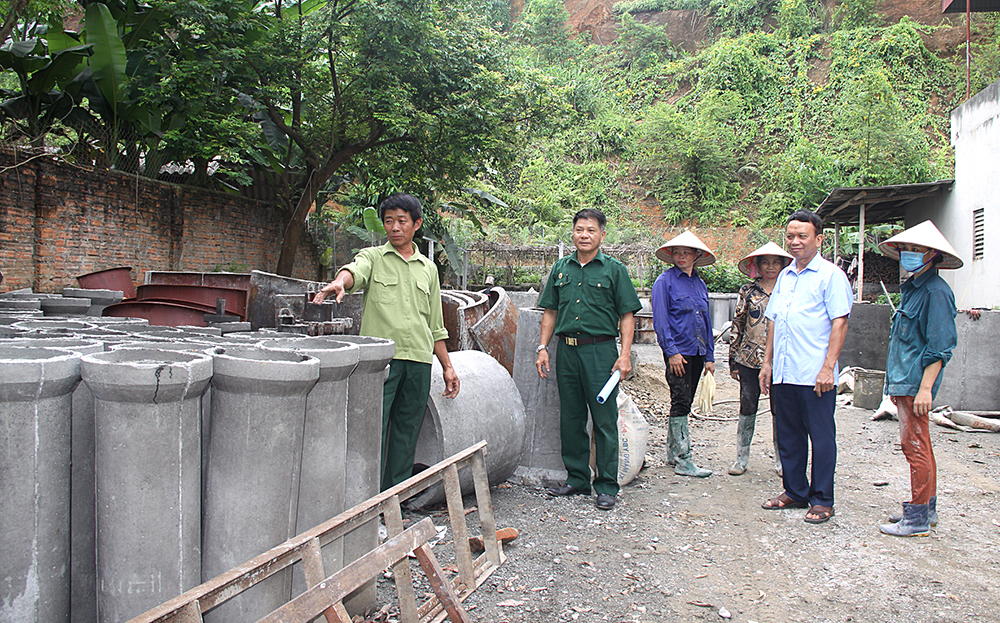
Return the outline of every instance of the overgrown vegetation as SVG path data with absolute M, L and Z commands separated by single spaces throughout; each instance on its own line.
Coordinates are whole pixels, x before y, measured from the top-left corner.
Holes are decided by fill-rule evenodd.
M 933 28 L 908 20 L 884 25 L 871 0 L 631 0 L 614 5 L 618 39 L 599 43 L 571 30 L 563 0 L 531 0 L 513 22 L 504 0 L 430 0 L 419 2 L 301 0 L 286 6 L 264 2 L 253 12 L 227 2 L 84 2 L 88 28 L 80 35 L 64 28 L 61 16 L 77 5 L 0 0 L 0 10 L 16 24 L 0 52 L 3 141 L 62 149 L 66 158 L 127 170 L 143 167 L 153 175 L 162 163 L 194 163 L 196 170 L 231 187 L 249 183 L 245 166 L 265 166 L 277 177 L 296 168 L 308 174 L 286 188 L 291 224 L 301 223 L 312 196 L 344 207 L 330 218 L 360 228 L 362 209 L 395 189 L 413 190 L 429 204 L 425 232 L 450 250 L 488 236 L 518 243 L 568 241 L 569 221 L 576 210 L 595 206 L 610 215 L 612 235 L 648 243 L 662 237 L 648 226 L 650 211 L 664 224 L 780 226 L 791 209 L 815 206 L 832 187 L 923 182 L 951 176 L 953 157 L 948 138 L 949 111 L 964 98 L 964 49 L 946 58 L 929 51 L 922 37 L 934 29 L 964 27 L 962 20 Z M 1000 70 L 1000 18 L 982 13 L 973 17 L 973 92 L 993 81 Z M 700 48 L 679 47 L 654 13 L 684 9 Z M 111 91 L 99 76 L 123 82 Z M 157 17 L 139 29 L 134 17 Z M 224 163 L 211 177 L 207 164 Z M 90 77 L 73 73 L 86 64 Z

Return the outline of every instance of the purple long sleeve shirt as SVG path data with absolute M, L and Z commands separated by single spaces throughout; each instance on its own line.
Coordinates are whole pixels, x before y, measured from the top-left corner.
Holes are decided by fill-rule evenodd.
M 690 277 L 675 266 L 663 272 L 656 280 L 652 290 L 653 323 L 659 345 L 666 356 L 680 355 L 702 355 L 710 362 L 714 362 L 714 346 L 707 288 L 695 269 Z

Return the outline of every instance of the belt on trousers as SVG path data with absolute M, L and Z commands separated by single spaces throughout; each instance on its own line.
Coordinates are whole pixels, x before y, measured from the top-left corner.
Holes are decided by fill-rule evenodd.
M 588 336 L 584 337 L 574 337 L 563 335 L 558 336 L 568 345 L 573 346 L 586 345 L 603 342 L 616 339 L 616 336 L 600 336 L 592 337 Z

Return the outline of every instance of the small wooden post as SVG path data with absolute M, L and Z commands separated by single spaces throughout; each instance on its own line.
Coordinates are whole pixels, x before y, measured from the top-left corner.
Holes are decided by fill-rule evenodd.
M 860 302 L 863 298 L 864 278 L 864 261 L 865 239 L 865 226 L 866 208 L 865 204 L 861 204 L 859 208 L 859 232 L 858 255 L 858 270 L 857 283 L 858 287 L 856 301 Z

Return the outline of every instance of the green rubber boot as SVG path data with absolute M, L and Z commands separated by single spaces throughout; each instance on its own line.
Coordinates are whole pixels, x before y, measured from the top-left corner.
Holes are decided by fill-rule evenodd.
M 930 526 L 928 522 L 928 514 L 929 504 L 918 505 L 918 504 L 903 503 L 903 514 L 902 518 L 899 522 L 879 525 L 880 531 L 889 535 L 905 537 L 922 536 L 929 536 L 930 530 Z
M 670 426 L 668 424 L 667 445 L 667 458 L 666 460 L 667 464 L 672 466 L 676 465 L 676 459 L 673 448 L 673 437 Z
M 747 416 L 739 415 L 737 435 L 737 455 L 736 462 L 729 468 L 728 473 L 735 476 L 741 475 L 745 473 L 747 468 L 751 443 L 755 428 L 756 416 Z
M 669 421 L 669 427 L 671 438 L 671 447 L 676 460 L 674 471 L 678 475 L 704 478 L 712 475 L 712 471 L 695 466 L 691 458 L 691 450 L 687 417 L 671 417 Z
M 928 520 L 929 526 L 934 527 L 938 525 L 938 515 L 936 509 L 936 495 L 929 498 L 928 511 Z M 889 523 L 897 523 L 903 519 L 903 514 L 894 514 L 889 516 Z

